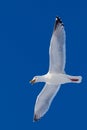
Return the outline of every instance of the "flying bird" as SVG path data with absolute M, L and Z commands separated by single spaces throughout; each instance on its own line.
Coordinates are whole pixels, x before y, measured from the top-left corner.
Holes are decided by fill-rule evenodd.
M 40 93 L 37 97 L 34 110 L 34 121 L 38 121 L 39 119 L 45 115 L 49 108 L 55 96 L 59 90 L 61 85 L 61 84 L 70 83 L 80 83 L 82 81 L 82 77 L 80 76 L 73 76 L 66 74 L 64 68 L 65 70 L 66 54 L 66 46 L 65 48 L 66 36 L 64 26 L 62 20 L 57 16 L 55 20 L 55 22 L 53 32 L 50 43 L 49 54 L 49 70 L 47 74 L 40 76 L 34 76 L 34 78 L 29 82 L 33 84 L 37 82 L 45 82 L 45 86 L 44 87 Z

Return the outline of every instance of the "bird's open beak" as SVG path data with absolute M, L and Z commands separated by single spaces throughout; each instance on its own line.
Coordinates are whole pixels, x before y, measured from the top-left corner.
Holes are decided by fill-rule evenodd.
M 34 84 L 36 80 L 36 79 L 33 79 L 29 81 L 31 82 L 29 83 Z

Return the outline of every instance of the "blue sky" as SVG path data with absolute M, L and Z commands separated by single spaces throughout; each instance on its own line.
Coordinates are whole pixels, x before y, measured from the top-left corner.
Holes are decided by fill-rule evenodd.
M 87 130 L 87 63 L 86 59 L 87 55 L 87 12 L 86 1 L 65 0 L 67 1 L 61 0 L 62 1 L 54 0 L 46 0 L 42 1 L 40 0 L 34 1 L 36 0 L 29 0 L 21 1 L 17 1 L 6 1 L 0 2 L 0 75 L 1 73 L 0 80 L 0 119 L 1 119 L 0 123 L 1 130 L 20 130 L 18 129 L 25 130 L 39 130 L 43 129 L 76 130 L 76 129 L 83 130 Z M 49 57 L 48 52 L 50 43 L 50 39 L 52 34 L 55 18 L 57 15 L 61 17 L 65 26 L 66 34 L 66 47 L 67 51 L 66 54 L 67 58 L 66 63 L 66 67 L 65 69 L 68 74 L 75 75 L 82 75 L 84 81 L 80 84 L 66 84 L 62 86 L 59 92 L 53 102 L 49 111 L 39 122 L 35 123 L 32 122 L 33 117 L 33 113 L 35 101 L 37 96 L 45 84 L 39 83 L 33 86 L 30 85 L 28 81 L 31 80 L 34 75 L 42 75 L 48 71 L 49 61 Z

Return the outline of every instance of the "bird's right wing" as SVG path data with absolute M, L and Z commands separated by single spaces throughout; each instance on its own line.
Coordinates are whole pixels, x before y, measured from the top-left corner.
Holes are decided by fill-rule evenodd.
M 41 92 L 38 96 L 36 102 L 34 112 L 34 121 L 36 121 L 40 119 L 48 110 L 50 106 L 53 99 L 58 91 L 60 87 L 60 85 L 55 85 L 45 84 L 45 85 Z
M 63 73 L 64 72 L 65 64 L 65 59 L 66 61 L 65 56 L 65 39 L 66 39 L 64 26 L 60 18 L 58 17 L 56 17 L 56 21 L 55 22 L 53 34 L 51 40 L 49 52 L 50 59 L 48 60 L 50 60 L 49 71 L 49 72 L 58 73 Z

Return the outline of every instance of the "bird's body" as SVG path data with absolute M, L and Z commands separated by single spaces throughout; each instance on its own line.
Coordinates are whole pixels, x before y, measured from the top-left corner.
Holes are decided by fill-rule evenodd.
M 55 73 L 49 73 L 44 76 L 46 81 L 46 83 L 54 85 L 63 84 L 67 82 L 67 83 L 72 81 L 68 78 L 69 77 L 65 75 L 67 74 L 57 73 L 59 74 Z
M 66 52 L 65 43 L 66 39 L 65 30 L 62 22 L 60 18 L 58 17 L 56 17 L 56 21 L 55 22 L 53 34 L 51 40 L 49 51 L 50 60 L 49 65 L 49 70 L 47 74 L 40 76 L 35 76 L 31 81 L 31 83 L 40 82 L 45 82 L 45 85 L 41 92 L 38 96 L 35 104 L 34 115 L 34 121 L 36 121 L 40 119 L 48 110 L 50 106 L 53 99 L 57 93 L 61 85 L 61 84 L 70 83 L 80 83 L 82 79 L 82 77 L 80 76 L 73 76 L 66 74 L 64 69 L 65 69 L 66 56 Z
M 69 82 L 75 83 L 79 83 L 79 82 L 81 78 L 81 76 L 73 76 L 62 73 L 52 73 L 48 72 L 48 73 L 42 76 L 38 76 L 38 82 L 46 82 L 48 84 L 56 85 L 60 84 L 71 83 Z M 77 79 L 77 80 L 76 81 L 76 79 Z

